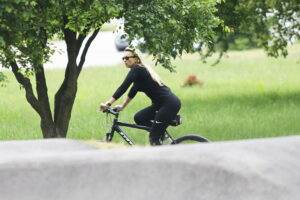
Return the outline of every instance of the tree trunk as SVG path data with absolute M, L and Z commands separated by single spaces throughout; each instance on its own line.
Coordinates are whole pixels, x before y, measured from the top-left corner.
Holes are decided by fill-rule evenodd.
M 76 33 L 71 31 L 67 29 L 64 32 L 68 55 L 68 62 L 65 74 L 65 78 L 61 86 L 55 96 L 54 120 L 55 128 L 55 132 L 57 135 L 57 137 L 66 137 L 71 117 L 71 114 L 77 92 L 77 81 L 80 73 L 84 64 L 86 55 L 90 45 L 97 35 L 100 29 L 95 30 L 88 40 L 82 52 L 81 58 L 78 66 L 76 62 L 83 40 L 87 37 L 85 34 L 77 36 L 79 37 L 76 40 Z
M 37 93 L 38 101 L 40 105 L 40 109 L 39 114 L 41 119 L 40 124 L 44 139 L 45 138 L 51 138 L 56 137 L 55 128 L 53 127 L 55 127 L 52 116 L 49 100 L 48 95 L 48 91 L 45 76 L 44 70 L 43 66 L 38 66 L 36 69 L 35 78 L 36 76 L 36 89 Z
M 43 135 L 44 138 L 54 138 L 58 137 L 55 130 L 55 126 L 54 122 L 44 118 L 45 117 L 41 117 L 40 125 Z
M 66 137 L 68 130 L 71 114 L 77 91 L 77 81 L 83 66 L 88 49 L 90 45 L 98 33 L 99 29 L 95 30 L 91 37 L 88 40 L 82 53 L 80 62 L 78 66 L 76 62 L 82 43 L 86 36 L 87 35 L 79 35 L 78 40 L 76 37 L 76 33 L 70 30 L 66 29 L 64 33 L 67 46 L 68 58 L 68 62 L 63 83 L 55 95 L 54 110 L 54 119 L 52 116 L 49 100 L 47 87 L 43 65 L 38 65 L 34 66 L 35 77 L 36 79 L 36 86 L 37 98 L 34 93 L 30 79 L 20 72 L 18 65 L 16 61 L 11 62 L 11 68 L 18 82 L 25 88 L 26 98 L 29 103 L 40 116 L 40 125 L 44 138 L 49 138 Z
M 41 119 L 40 124 L 44 139 L 45 138 L 49 138 L 56 137 L 55 128 L 54 130 L 55 125 L 53 121 L 47 92 L 47 88 L 43 66 L 39 66 L 35 70 L 36 86 L 37 96 L 39 97 L 36 97 L 33 91 L 32 85 L 29 79 L 22 74 L 19 70 L 19 69 L 18 65 L 16 61 L 12 61 L 14 62 L 11 62 L 11 67 L 14 74 L 17 80 L 25 89 L 26 94 L 26 98 L 28 102 L 39 115 Z
M 68 129 L 71 116 L 71 113 L 75 99 L 77 91 L 77 87 L 78 71 L 76 60 L 84 37 L 80 37 L 80 42 L 76 38 L 76 33 L 68 29 L 64 29 L 64 34 L 67 47 L 68 57 L 68 62 L 67 67 L 65 73 L 65 77 L 63 82 L 61 86 L 55 96 L 54 119 L 55 127 L 55 131 L 58 137 L 66 137 Z
M 57 137 L 66 137 L 67 132 L 68 130 L 69 122 L 71 117 L 71 113 L 75 99 L 77 91 L 77 77 L 71 77 L 67 72 L 66 75 L 65 79 L 63 83 L 58 91 L 55 96 L 54 120 L 55 126 L 55 131 L 57 135 Z M 72 81 L 68 80 L 70 79 L 74 79 Z

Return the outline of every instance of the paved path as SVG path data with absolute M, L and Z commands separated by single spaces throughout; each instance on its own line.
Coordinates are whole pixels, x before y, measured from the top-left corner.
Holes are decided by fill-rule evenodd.
M 85 62 L 84 67 L 101 66 L 112 66 L 123 62 L 121 60 L 123 53 L 118 51 L 117 50 L 114 43 L 114 34 L 109 31 L 105 32 L 99 32 L 99 33 L 92 43 L 88 51 Z M 45 69 L 65 68 L 67 63 L 67 57 L 66 46 L 64 41 L 55 41 L 51 43 L 53 47 L 56 50 L 53 56 L 50 58 L 51 62 L 49 62 L 44 65 Z M 0 71 L 6 70 L 0 65 Z M 79 64 L 80 59 L 76 60 Z M 84 48 L 82 47 L 81 51 Z
M 111 32 L 99 32 L 99 33 L 92 43 L 88 51 L 85 62 L 84 67 L 99 66 L 110 66 L 115 65 L 122 62 L 121 59 L 123 53 L 116 50 L 114 42 L 114 34 Z M 66 46 L 64 41 L 56 41 L 52 43 L 57 51 L 55 53 L 51 58 L 51 63 L 46 63 L 45 66 L 46 69 L 57 68 L 65 68 L 67 63 Z M 78 61 L 79 63 L 79 58 Z
M 300 135 L 291 137 L 275 138 L 202 144 L 155 147 L 108 150 L 100 150 L 73 140 L 56 139 L 46 140 L 0 142 L 0 200 L 91 200 L 100 199 L 121 200 L 130 200 L 134 199 L 151 200 L 155 199 L 166 200 L 292 200 L 300 200 L 300 150 Z

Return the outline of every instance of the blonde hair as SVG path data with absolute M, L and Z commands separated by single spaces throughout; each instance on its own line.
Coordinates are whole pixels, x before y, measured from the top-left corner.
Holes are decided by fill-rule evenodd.
M 137 63 L 143 67 L 147 68 L 146 69 L 149 73 L 152 79 L 156 82 L 161 86 L 163 86 L 164 85 L 161 80 L 159 76 L 153 69 L 153 68 L 148 65 L 144 64 L 141 60 L 140 56 L 139 55 L 141 54 L 136 52 L 139 50 L 128 48 L 127 48 L 123 51 L 128 51 L 132 53 L 136 58 L 137 59 Z

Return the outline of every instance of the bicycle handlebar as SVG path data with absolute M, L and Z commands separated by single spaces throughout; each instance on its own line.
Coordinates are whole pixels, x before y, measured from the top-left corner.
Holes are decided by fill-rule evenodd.
M 118 115 L 119 113 L 118 109 L 116 108 L 109 108 L 105 110 L 102 111 L 105 113 L 113 114 L 114 115 Z

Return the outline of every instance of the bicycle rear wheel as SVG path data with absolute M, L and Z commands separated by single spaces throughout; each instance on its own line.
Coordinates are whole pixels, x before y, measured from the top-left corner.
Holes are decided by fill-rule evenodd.
M 174 140 L 172 144 L 190 143 L 204 142 L 208 142 L 210 141 L 206 138 L 198 135 L 187 135 L 180 137 Z

